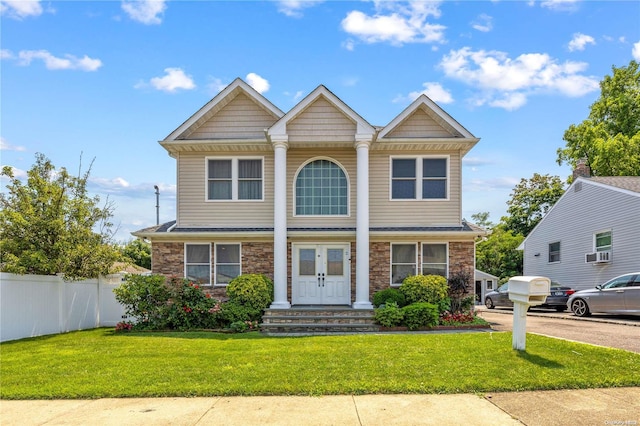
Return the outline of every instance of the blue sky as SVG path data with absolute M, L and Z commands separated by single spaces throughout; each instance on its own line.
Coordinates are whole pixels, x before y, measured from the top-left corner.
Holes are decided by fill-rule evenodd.
M 472 214 L 486 210 L 495 223 L 506 213 L 506 203 L 516 183 L 537 173 L 568 177 L 569 167 L 556 165 L 556 150 L 565 145 L 561 137 L 569 125 L 586 119 L 590 106 L 599 95 L 599 82 L 615 66 L 625 66 L 633 59 L 640 61 L 640 1 L 474 1 L 412 2 L 274 1 L 252 2 L 197 1 L 1 1 L 1 165 L 12 165 L 17 176 L 24 176 L 39 152 L 72 171 L 96 158 L 91 173 L 91 192 L 114 202 L 118 240 L 129 240 L 130 232 L 156 223 L 154 184 L 160 187 L 160 221 L 175 219 L 175 162 L 158 143 L 235 78 L 240 76 L 285 112 L 322 83 L 373 125 L 386 125 L 420 93 L 425 93 L 482 141 L 463 160 L 463 216 L 470 220 Z

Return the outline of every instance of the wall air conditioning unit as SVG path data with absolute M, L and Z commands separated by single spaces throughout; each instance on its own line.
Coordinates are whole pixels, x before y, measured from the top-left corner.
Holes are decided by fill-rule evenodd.
M 585 262 L 588 263 L 607 263 L 611 261 L 611 252 L 609 251 L 600 251 L 602 252 L 586 253 L 585 256 Z

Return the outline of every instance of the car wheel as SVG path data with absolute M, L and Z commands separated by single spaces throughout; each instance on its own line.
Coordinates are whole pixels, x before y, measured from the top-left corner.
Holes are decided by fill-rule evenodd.
M 485 300 L 485 306 L 489 309 L 494 309 L 495 307 L 495 306 L 491 298 L 489 297 L 488 296 Z
M 572 302 L 571 309 L 573 313 L 577 316 L 582 317 L 590 315 L 590 313 L 588 305 L 583 299 L 577 299 Z
M 555 309 L 557 312 L 564 312 L 566 309 L 566 307 L 562 306 L 556 306 Z

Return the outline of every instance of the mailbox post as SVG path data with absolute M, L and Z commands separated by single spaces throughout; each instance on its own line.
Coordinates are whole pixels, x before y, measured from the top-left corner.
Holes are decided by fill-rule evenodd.
M 513 349 L 520 350 L 525 350 L 526 342 L 526 315 L 529 307 L 543 304 L 550 293 L 550 279 L 545 277 L 535 276 L 517 276 L 511 278 L 508 283 L 509 293 L 509 298 L 514 302 L 513 317 Z

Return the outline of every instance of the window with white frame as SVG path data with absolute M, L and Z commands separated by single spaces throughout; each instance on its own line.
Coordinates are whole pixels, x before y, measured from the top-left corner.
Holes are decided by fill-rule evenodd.
M 594 247 L 596 252 L 609 251 L 612 249 L 612 233 L 609 229 L 609 231 L 605 231 L 598 233 L 594 234 Z
M 447 277 L 448 268 L 447 243 L 439 243 L 435 244 L 431 243 L 422 243 L 422 269 L 421 273 L 424 275 L 439 275 Z
M 391 199 L 398 200 L 423 200 L 448 199 L 448 159 L 445 157 L 415 157 L 413 158 L 391 158 Z
M 395 286 L 399 286 L 408 275 L 416 275 L 417 257 L 417 244 L 391 244 L 391 285 Z
M 295 200 L 296 206 L 295 215 L 330 215 L 339 216 L 348 214 L 348 183 L 346 175 L 340 166 L 329 160 L 322 159 L 313 161 L 305 165 L 298 173 L 295 183 Z
M 185 244 L 185 272 L 184 274 L 186 278 L 201 285 L 210 285 L 211 281 L 211 267 L 210 244 Z
M 215 285 L 226 285 L 234 278 L 241 274 L 241 248 L 240 244 L 223 244 L 217 243 L 215 246 Z
M 560 260 L 560 242 L 552 242 L 554 243 L 549 243 L 548 248 L 548 262 L 550 263 L 559 262 Z
M 233 201 L 240 200 L 263 200 L 263 162 L 262 158 L 207 158 L 207 200 L 217 201 L 220 200 L 229 200 Z

